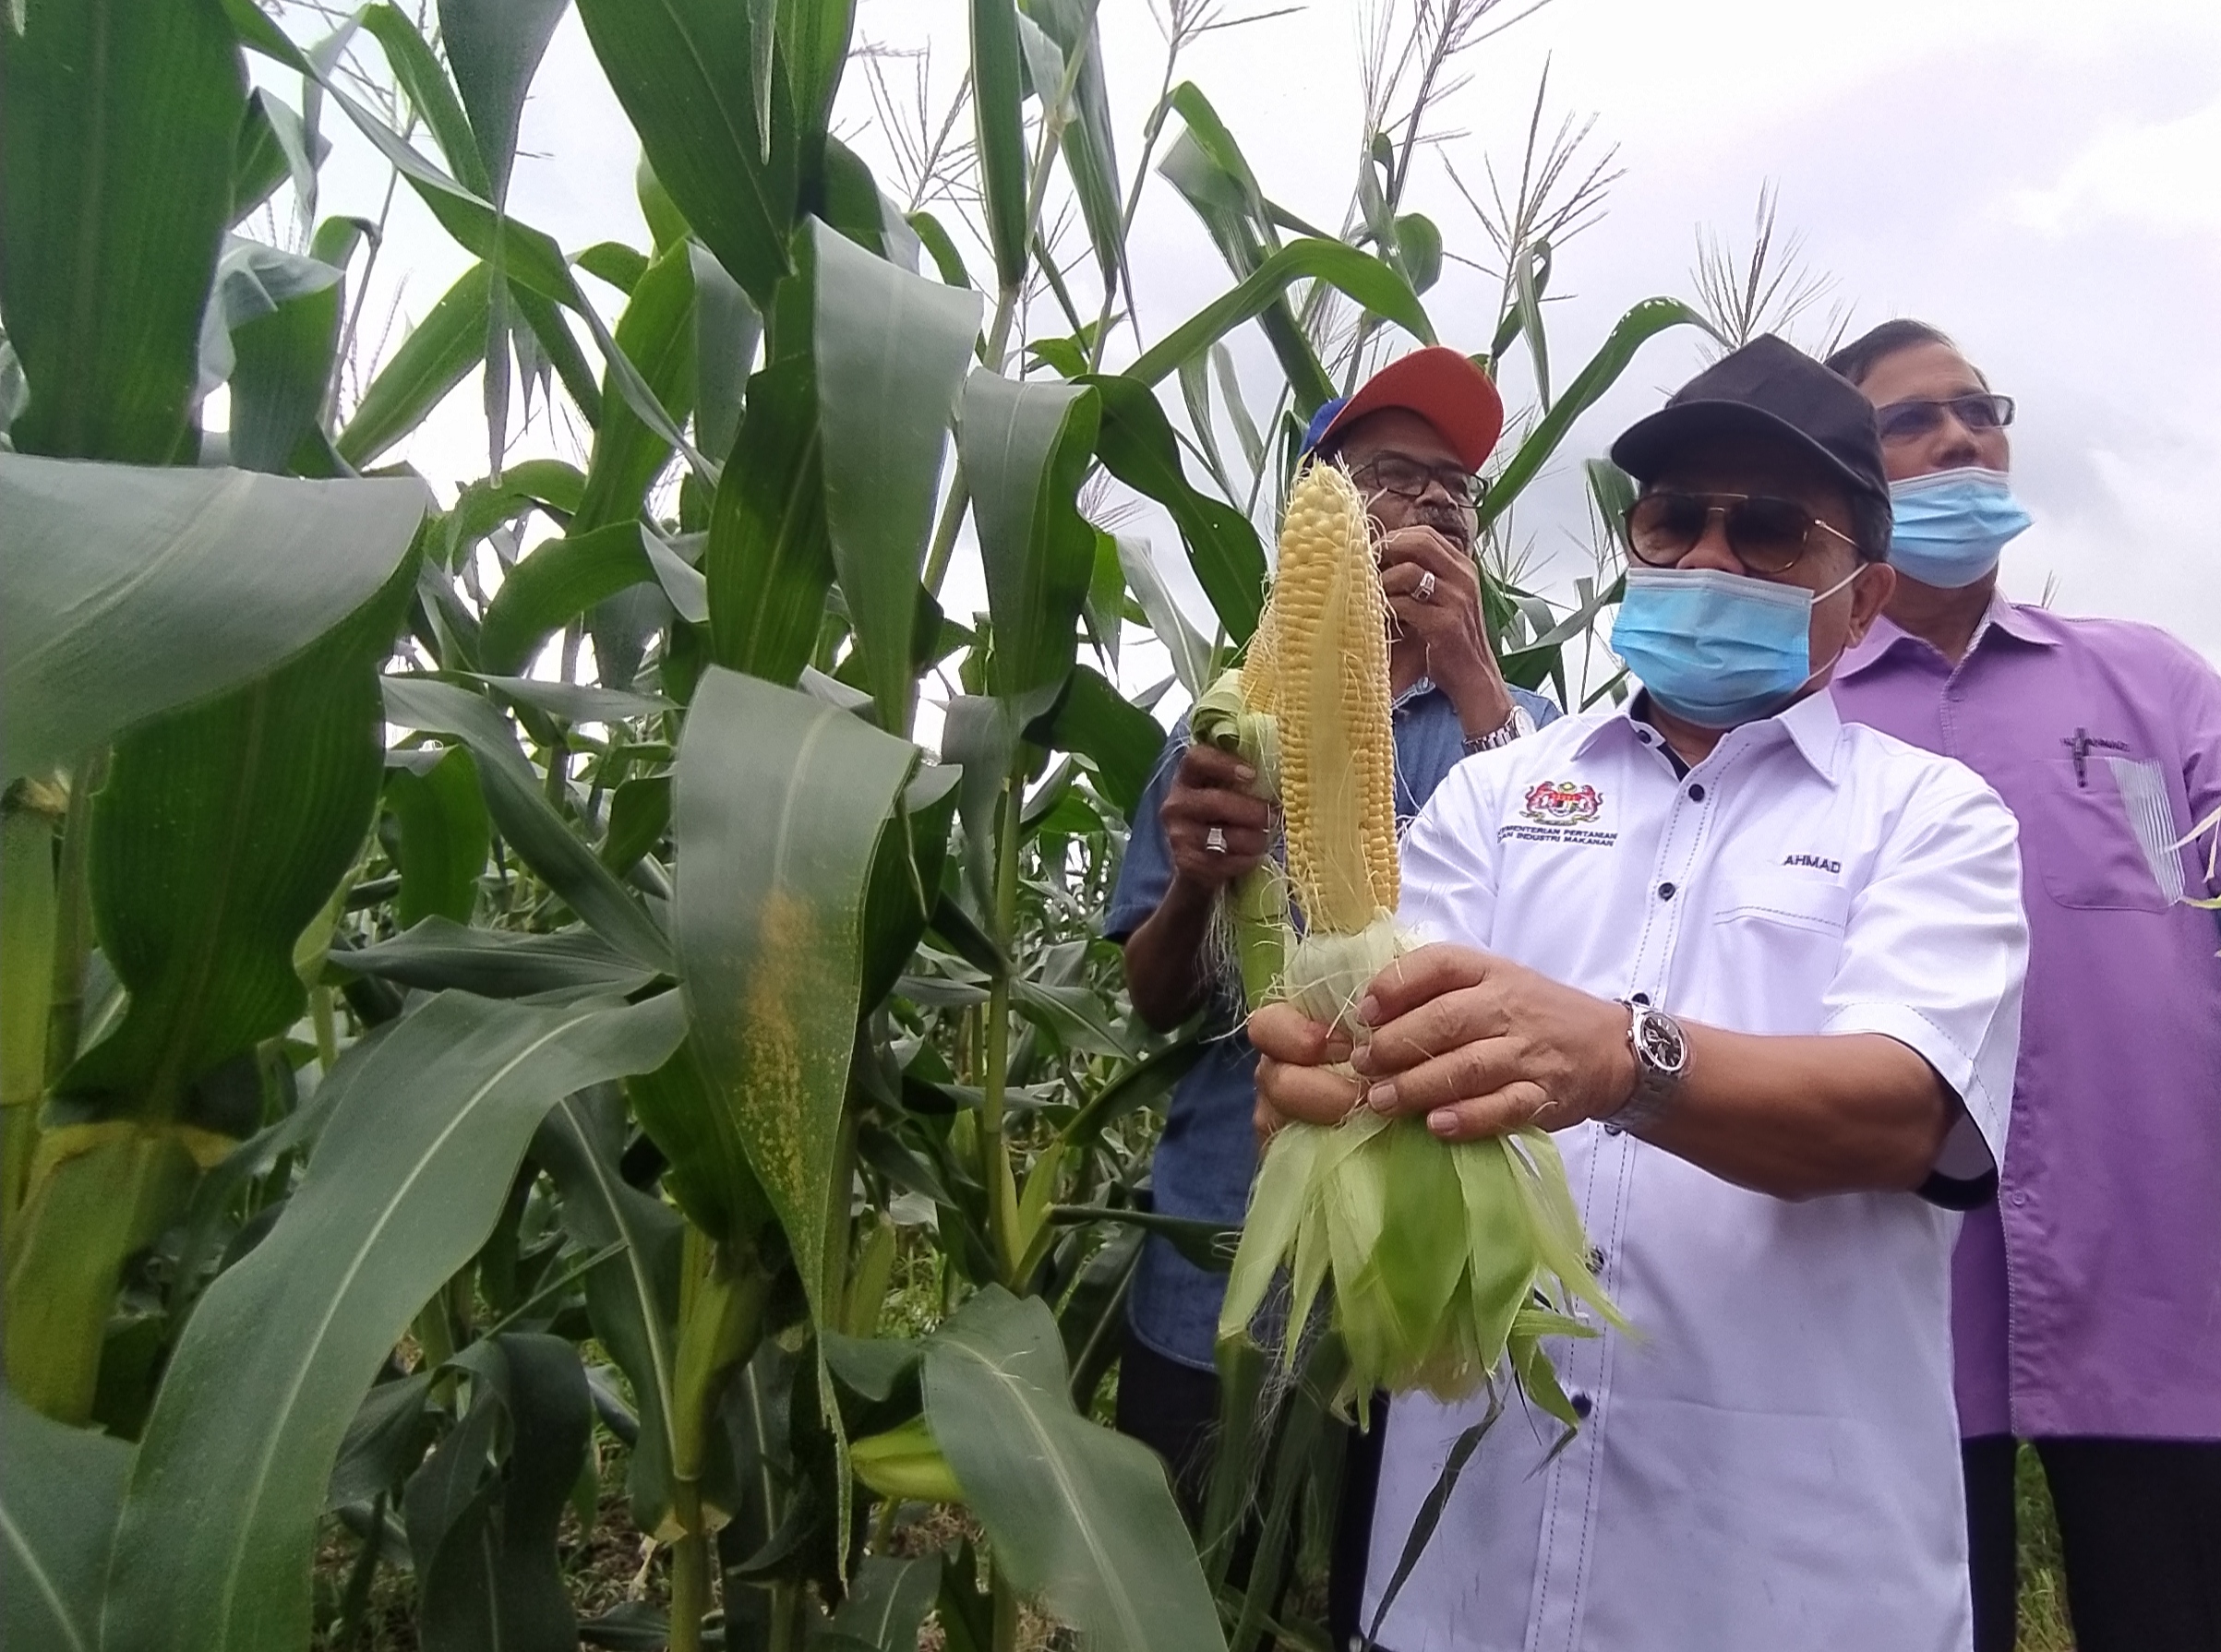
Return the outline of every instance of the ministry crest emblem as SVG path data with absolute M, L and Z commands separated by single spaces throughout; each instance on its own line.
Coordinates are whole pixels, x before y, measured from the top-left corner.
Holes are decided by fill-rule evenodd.
M 1525 795 L 1523 812 L 1528 819 L 1538 823 L 1563 827 L 1580 825 L 1594 821 L 1600 815 L 1603 800 L 1602 794 L 1592 785 L 1566 781 L 1543 781 L 1530 788 Z

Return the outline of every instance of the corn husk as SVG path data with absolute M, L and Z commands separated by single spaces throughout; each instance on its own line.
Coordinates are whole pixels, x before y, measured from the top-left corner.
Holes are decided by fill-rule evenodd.
M 1339 1398 L 1363 1411 L 1373 1391 L 1423 1391 L 1450 1402 L 1473 1395 L 1510 1365 L 1531 1399 L 1572 1427 L 1578 1422 L 1540 1342 L 1544 1335 L 1596 1334 L 1579 1310 L 1625 1327 L 1588 1264 L 1588 1247 L 1555 1143 L 1539 1130 L 1446 1147 L 1418 1119 L 1388 1119 L 1361 1106 L 1338 1126 L 1291 1124 L 1274 1134 L 1264 1154 L 1219 1326 L 1221 1339 L 1254 1335 L 1263 1317 L 1279 1317 L 1282 1360 L 1291 1366 L 1323 1303 L 1350 1359 Z M 1338 472 L 1314 465 L 1291 495 L 1278 577 L 1243 671 L 1221 678 L 1197 704 L 1193 726 L 1269 775 L 1285 810 L 1289 872 L 1262 866 L 1231 892 L 1228 905 L 1251 1004 L 1283 999 L 1362 1041 L 1352 1011 L 1375 976 L 1411 945 L 1398 928 L 1385 604 L 1360 501 Z

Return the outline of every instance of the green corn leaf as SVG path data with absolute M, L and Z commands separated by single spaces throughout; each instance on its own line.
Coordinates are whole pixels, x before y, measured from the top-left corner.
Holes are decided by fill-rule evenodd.
M 695 377 L 694 289 L 690 248 L 682 243 L 659 255 L 642 276 L 616 326 L 615 343 L 670 419 L 683 418 L 692 406 Z M 668 461 L 674 446 L 666 435 L 648 423 L 625 401 L 615 367 L 603 391 L 603 413 L 587 465 L 584 493 L 570 529 L 576 533 L 640 518 L 648 487 Z
M 359 26 L 380 43 L 398 86 L 423 120 L 454 178 L 473 194 L 490 200 L 495 193 L 480 148 L 455 88 L 415 24 L 391 0 L 378 0 L 360 13 Z
M 1077 72 L 1072 78 L 1073 118 L 1063 126 L 1061 150 L 1108 291 L 1129 287 L 1123 209 L 1096 6 L 1090 0 L 1026 0 L 1025 15 L 1055 42 L 1068 68 L 1076 62 Z
M 540 774 L 526 759 L 507 719 L 484 696 L 430 678 L 392 676 L 381 679 L 387 720 L 400 726 L 450 735 L 464 742 L 475 759 L 487 809 L 505 840 L 570 907 L 625 955 L 661 973 L 670 967 L 669 945 L 658 926 L 547 800 Z
M 403 1503 L 419 1605 L 417 1631 L 424 1652 L 522 1652 L 576 1645 L 577 1623 L 557 1548 L 558 1525 L 585 1460 L 593 1422 L 592 1399 L 576 1347 L 558 1335 L 509 1332 L 473 1343 L 452 1364 L 472 1377 L 470 1410 L 412 1478 Z
M 812 332 L 827 530 L 859 654 L 884 727 L 906 727 L 913 688 L 919 580 L 950 424 L 979 322 L 979 297 L 906 272 L 821 225 L 812 224 L 815 288 Z
M 1194 489 L 1185 476 L 1170 421 L 1147 384 L 1128 376 L 1096 376 L 1085 379 L 1103 396 L 1097 450 L 1105 469 L 1119 480 L 1166 507 L 1180 531 L 1196 577 L 1231 638 L 1237 643 L 1247 641 L 1262 610 L 1266 573 L 1266 558 L 1255 530 L 1239 509 Z
M 522 933 L 470 927 L 433 915 L 398 935 L 368 946 L 333 952 L 330 962 L 346 970 L 426 990 L 458 989 L 491 999 L 534 998 L 545 1001 L 630 994 L 651 984 L 657 972 L 621 954 L 592 931 L 572 929 L 546 933 Z
M 941 747 L 943 760 L 962 767 L 959 793 L 965 881 L 977 915 L 994 911 L 992 850 L 1002 791 L 1014 763 L 1021 729 L 1008 702 L 988 696 L 960 695 L 945 705 Z
M 958 799 L 960 773 L 953 765 L 923 764 L 901 795 L 898 816 L 881 835 L 869 880 L 861 922 L 865 964 L 858 1001 L 868 1010 L 879 1004 L 897 982 L 930 920 L 946 858 L 951 827 Z
M 438 915 L 458 925 L 468 925 L 475 906 L 479 879 L 486 870 L 491 844 L 491 828 L 473 760 L 467 749 L 454 748 L 421 773 L 403 768 L 387 772 L 383 802 L 394 818 L 397 835 L 394 856 L 401 879 L 394 916 L 404 930 L 428 916 Z
M 649 258 L 636 249 L 618 242 L 606 241 L 591 245 L 574 256 L 574 264 L 629 295 L 647 268 Z
M 359 468 L 369 464 L 408 434 L 484 359 L 489 307 L 489 272 L 483 263 L 473 264 L 405 338 L 372 379 L 334 443 L 342 456 Z
M 213 0 L 80 0 L 19 12 L 20 27 L 0 25 L 0 309 L 31 395 L 11 433 L 18 451 L 156 464 L 191 458 L 196 436 L 189 426 L 202 313 L 232 205 L 234 160 L 246 108 L 245 68 L 233 30 Z
M 576 617 L 630 586 L 651 581 L 655 578 L 636 517 L 542 542 L 510 569 L 486 611 L 479 637 L 479 662 L 491 673 L 512 676 L 528 668 L 546 640 Z
M 1209 162 L 1220 178 L 1233 186 L 1231 194 L 1219 188 L 1211 191 L 1220 205 L 1245 214 L 1261 233 L 1270 237 L 1271 225 L 1265 198 L 1254 174 L 1236 139 L 1202 90 L 1192 82 L 1183 82 L 1171 92 L 1168 102 L 1180 114 L 1197 150 Z M 1198 171 L 1190 174 L 1195 184 L 1201 185 L 1204 174 Z
M 587 424 L 598 429 L 604 419 L 605 394 L 569 326 L 564 322 L 558 304 L 539 293 L 515 282 L 505 282 L 504 302 L 511 313 L 510 336 L 521 355 L 529 344 L 543 353 Z M 611 367 L 620 399 L 630 408 L 641 391 L 625 387 L 622 368 Z
M 1078 511 L 1076 495 L 1093 457 L 1098 420 L 1098 397 L 1080 385 L 1016 383 L 981 368 L 969 376 L 963 397 L 958 449 L 972 497 L 994 629 L 988 677 L 994 692 L 1015 700 L 1059 689 L 1074 665 L 1076 623 L 1093 575 L 1095 533 Z
M 546 1168 L 561 1197 L 564 1227 L 581 1248 L 594 1251 L 621 1242 L 621 1262 L 594 1269 L 585 1277 L 586 1307 L 596 1335 L 624 1371 L 639 1409 L 641 1429 L 626 1466 L 633 1514 L 639 1528 L 652 1532 L 661 1526 L 669 1505 L 669 1479 L 676 1446 L 672 1434 L 671 1400 L 676 1368 L 682 1220 L 664 1201 L 627 1184 L 618 1168 L 627 1133 L 622 1099 L 606 1088 L 583 1090 L 557 1102 L 533 1141 L 532 1157 Z
M 304 218 L 313 210 L 318 169 L 330 152 L 330 140 L 305 128 L 300 114 L 265 88 L 250 91 L 234 154 L 231 211 L 227 221 L 234 226 L 276 192 L 278 186 L 291 180 L 304 207 Z
M 987 216 L 999 283 L 1013 288 L 1024 281 L 1026 266 L 1026 200 L 1028 173 L 1022 108 L 1024 96 L 1016 0 L 970 0 L 969 13 L 976 137 Z
M 1444 259 L 1444 242 L 1440 230 L 1430 218 L 1417 212 L 1403 214 L 1394 220 L 1398 264 L 1415 293 L 1425 293 L 1438 281 Z
M 1655 297 L 1635 305 L 1615 323 L 1606 340 L 1526 438 L 1493 483 L 1480 509 L 1480 527 L 1484 530 L 1504 513 L 1558 449 L 1574 421 L 1607 391 L 1647 341 L 1671 328 L 1688 324 L 1712 330 L 1700 315 L 1681 301 Z
M 297 460 L 304 444 L 323 436 L 321 417 L 339 343 L 343 288 L 337 269 L 314 260 L 300 260 L 330 273 L 330 280 L 280 302 L 268 313 L 232 327 L 230 463 L 276 474 L 303 468 Z
M 525 94 L 568 0 L 438 0 L 441 40 L 496 202 L 505 199 Z
M 714 455 L 729 452 L 736 436 L 744 401 L 744 389 L 762 332 L 762 316 L 735 281 L 706 250 L 695 245 L 690 248 L 695 294 L 696 376 L 696 431 L 701 447 Z
M 195 1081 L 290 1024 L 305 1008 L 305 990 L 294 964 L 294 943 L 356 856 L 370 821 L 382 774 L 378 667 L 389 652 L 415 570 L 405 562 L 370 601 L 300 654 L 257 682 L 135 727 L 119 740 L 90 820 L 90 897 L 102 950 L 130 996 L 121 1023 L 66 1071 L 57 1088 L 93 1116 L 164 1121 L 192 1118 Z
M 399 566 L 425 509 L 423 490 L 408 481 L 304 482 L 228 472 L 80 464 L 0 453 L 0 677 L 7 776 L 39 772 L 100 745 L 131 723 L 260 677 L 364 605 Z
M 1206 692 L 1212 677 L 1211 648 L 1191 625 L 1165 582 L 1148 542 L 1135 535 L 1119 534 L 1116 541 L 1122 572 L 1154 636 L 1167 648 L 1175 677 L 1192 699 Z M 1263 559 L 1261 548 L 1256 557 L 1261 582 Z
M 557 1096 L 660 1064 L 682 1035 L 684 1021 L 675 994 L 634 1007 L 591 1002 L 552 1009 L 441 995 L 396 1024 L 356 1067 L 300 1184 L 268 1238 L 209 1287 L 171 1358 L 126 1493 L 102 1628 L 106 1652 L 148 1652 L 187 1645 L 207 1652 L 294 1652 L 310 1636 L 311 1572 L 318 1514 L 341 1443 L 378 1366 L 419 1307 L 486 1242 L 529 1138 Z
M 1217 1614 L 1159 1460 L 1136 1443 L 1090 1422 L 1074 1410 L 1059 1328 L 1047 1305 L 1037 1298 L 1018 1299 L 991 1285 L 970 1300 L 929 1340 L 924 1369 L 925 1413 L 931 1433 L 1018 1590 L 1042 1598 L 1050 1612 L 1104 1652 L 1160 1652 L 1167 1647 L 1223 1648 Z
M 1254 273 L 1154 345 L 1125 370 L 1129 378 L 1153 385 L 1243 321 L 1257 317 L 1294 280 L 1310 278 L 1337 288 L 1368 310 L 1399 326 L 1425 344 L 1436 341 L 1431 322 L 1404 278 L 1381 260 L 1339 242 L 1304 237 L 1268 256 Z
M 846 1638 L 849 1648 L 873 1648 L 880 1652 L 913 1652 L 928 1613 L 933 1607 L 940 1586 L 941 1564 L 935 1557 L 902 1560 L 882 1554 L 865 1558 L 830 1625 L 830 1634 Z
M 713 658 L 722 665 L 784 685 L 793 684 L 815 651 L 835 571 L 826 526 L 814 365 L 806 354 L 773 364 L 751 377 L 733 451 L 746 461 L 726 463 L 714 500 L 702 569 L 707 581 Z
M 813 1306 L 828 1313 L 838 1294 L 831 1286 L 827 1240 L 834 1154 L 858 1007 L 862 912 L 875 846 L 917 750 L 809 696 L 713 667 L 698 686 L 679 749 L 675 796 L 678 890 L 675 915 L 684 985 L 705 1078 L 783 1225 Z
M 40 1415 L 12 1392 L 0 1387 L 0 1641 L 14 1648 L 50 1648 L 54 1652 L 98 1652 L 100 1603 L 126 1479 L 133 1463 L 133 1448 L 96 1431 L 70 1428 Z
M 945 229 L 930 212 L 920 209 L 908 214 L 906 221 L 932 258 L 942 280 L 946 284 L 969 290 L 976 287 L 957 248 Z
M 1053 749 L 1071 752 L 1087 759 L 1101 795 L 1130 820 L 1164 748 L 1164 731 L 1152 715 L 1125 699 L 1107 678 L 1088 665 L 1074 667 L 1054 709 L 1026 734 Z
M 850 52 L 856 6 L 855 0 L 770 0 L 767 9 L 775 18 L 777 56 L 784 60 L 804 168 L 810 167 L 814 150 L 825 136 L 835 95 Z
M 750 1164 L 738 1117 L 711 1088 L 694 1040 L 682 1043 L 657 1070 L 632 1077 L 624 1088 L 642 1128 L 666 1157 L 663 1188 L 692 1224 L 706 1233 L 750 1243 L 774 1215 Z
M 791 270 L 786 246 L 797 212 L 798 176 L 790 93 L 785 78 L 773 78 L 770 111 L 756 104 L 755 9 L 722 0 L 660 0 L 645 6 L 633 0 L 580 0 L 580 13 L 595 53 L 639 136 L 655 175 L 690 224 L 761 309 L 769 309 L 774 286 Z

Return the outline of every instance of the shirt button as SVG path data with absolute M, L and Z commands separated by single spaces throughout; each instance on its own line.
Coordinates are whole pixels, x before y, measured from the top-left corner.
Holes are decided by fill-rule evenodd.
M 1571 1407 L 1577 1416 L 1585 1419 L 1591 1415 L 1593 1409 L 1593 1401 L 1591 1395 L 1584 1391 L 1574 1391 L 1568 1397 Z
M 1701 803 L 1705 800 L 1707 795 L 1705 786 L 1700 783 L 1695 783 L 1688 787 L 1687 795 L 1691 802 Z
M 2009 1193 L 2009 1203 L 2016 1208 L 2024 1207 L 2028 1202 L 2028 1194 L 2024 1190 L 2015 1189 Z
M 1671 880 L 1660 884 L 1657 891 L 1658 896 L 1662 901 L 1671 901 L 1676 891 L 1676 887 Z

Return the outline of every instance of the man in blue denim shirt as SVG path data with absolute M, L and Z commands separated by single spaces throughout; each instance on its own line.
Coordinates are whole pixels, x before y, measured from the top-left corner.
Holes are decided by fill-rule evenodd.
M 1502 406 L 1490 379 L 1456 351 L 1435 346 L 1399 359 L 1346 400 L 1322 406 L 1307 433 L 1306 450 L 1343 464 L 1369 502 L 1392 614 L 1390 662 L 1398 820 L 1407 822 L 1464 755 L 1509 741 L 1560 714 L 1548 700 L 1505 685 L 1485 636 L 1473 550 L 1479 472 L 1501 430 Z M 1243 1219 L 1257 1155 L 1253 1129 L 1255 1057 L 1238 1026 L 1239 1006 L 1207 963 L 1207 939 L 1219 892 L 1269 853 L 1269 810 L 1243 788 L 1250 774 L 1231 753 L 1191 744 L 1183 728 L 1172 736 L 1139 806 L 1105 927 L 1123 946 L 1135 1011 L 1155 1028 L 1175 1027 L 1210 1000 L 1209 1049 L 1176 1087 L 1152 1170 L 1155 1207 L 1165 1214 L 1232 1226 Z M 1218 1409 L 1214 1344 L 1225 1278 L 1187 1263 L 1165 1239 L 1148 1239 L 1133 1287 L 1118 1401 L 1118 1426 L 1166 1457 L 1187 1501 L 1196 1502 L 1208 1467 L 1203 1447 Z

